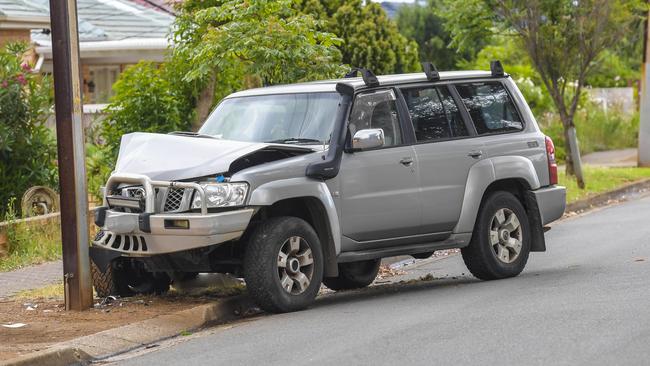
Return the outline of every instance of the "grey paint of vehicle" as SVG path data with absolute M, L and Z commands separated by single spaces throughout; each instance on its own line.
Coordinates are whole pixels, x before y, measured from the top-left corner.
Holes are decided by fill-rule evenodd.
M 445 247 L 461 247 L 467 245 L 486 189 L 494 182 L 505 179 L 515 179 L 525 182 L 528 189 L 535 192 L 544 224 L 556 219 L 564 210 L 564 188 L 538 190 L 549 185 L 549 177 L 544 137 L 521 94 L 509 77 L 497 79 L 506 86 L 524 121 L 524 130 L 520 132 L 485 136 L 476 136 L 455 140 L 398 146 L 365 151 L 346 151 L 343 155 L 338 176 L 326 181 L 305 177 L 308 165 L 325 159 L 327 146 L 312 145 L 292 148 L 303 148 L 306 154 L 254 166 L 237 172 L 230 177 L 230 182 L 245 182 L 250 186 L 244 208 L 235 211 L 264 208 L 284 199 L 308 197 L 318 199 L 325 211 L 332 241 L 335 253 L 342 256 L 345 252 L 371 250 L 401 245 L 412 246 L 427 240 L 438 241 Z M 124 136 L 116 172 L 143 174 L 155 180 L 190 180 L 227 172 L 233 162 L 246 155 L 277 144 L 239 142 L 208 138 L 136 133 Z M 274 94 L 335 91 L 337 82 L 344 82 L 360 90 L 364 90 L 362 79 L 348 79 L 255 89 L 233 94 L 227 98 Z M 441 72 L 441 83 L 467 79 L 474 81 L 494 81 L 487 72 Z M 381 85 L 409 85 L 428 82 L 423 74 L 378 77 Z M 245 227 L 250 219 L 242 216 L 241 225 Z M 188 216 L 183 214 L 165 214 L 180 217 Z M 151 222 L 161 222 L 159 216 Z

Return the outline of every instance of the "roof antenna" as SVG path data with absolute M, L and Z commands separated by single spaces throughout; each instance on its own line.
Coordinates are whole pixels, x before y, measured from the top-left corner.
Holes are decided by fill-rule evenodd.
M 364 82 L 366 86 L 371 87 L 375 87 L 380 85 L 379 81 L 373 72 L 365 68 L 353 67 L 344 77 L 347 78 L 357 77 L 359 71 L 361 74 Z
M 440 80 L 440 75 L 437 68 L 436 67 L 432 62 L 423 62 L 422 64 L 423 70 L 426 76 L 429 81 L 436 81 Z
M 493 77 L 501 77 L 505 76 L 504 68 L 499 60 L 493 60 L 495 61 L 491 61 L 490 66 L 491 73 Z

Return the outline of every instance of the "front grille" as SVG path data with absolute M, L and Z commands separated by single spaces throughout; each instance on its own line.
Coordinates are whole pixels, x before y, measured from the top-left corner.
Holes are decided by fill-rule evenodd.
M 164 206 L 164 211 L 169 212 L 178 210 L 181 206 L 185 192 L 185 188 L 170 188 L 168 191 L 166 200 Z

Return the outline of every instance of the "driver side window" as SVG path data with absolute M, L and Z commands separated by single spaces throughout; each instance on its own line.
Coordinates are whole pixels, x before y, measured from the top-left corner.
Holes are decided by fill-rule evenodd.
M 349 129 L 352 137 L 358 130 L 369 129 L 382 129 L 384 133 L 385 141 L 384 147 L 402 145 L 402 138 L 397 111 L 396 98 L 393 90 L 378 90 L 359 94 L 355 99 L 352 111 L 350 117 Z

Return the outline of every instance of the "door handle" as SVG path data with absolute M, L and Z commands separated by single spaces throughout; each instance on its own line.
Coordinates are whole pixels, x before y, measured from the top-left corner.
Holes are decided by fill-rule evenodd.
M 483 154 L 484 153 L 480 150 L 473 150 L 468 153 L 468 157 L 469 156 L 473 158 L 480 158 Z
M 405 166 L 409 167 L 414 163 L 413 158 L 409 157 L 405 157 L 400 160 L 400 164 L 404 165 Z

